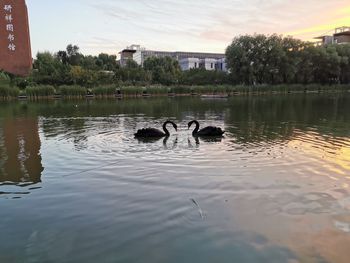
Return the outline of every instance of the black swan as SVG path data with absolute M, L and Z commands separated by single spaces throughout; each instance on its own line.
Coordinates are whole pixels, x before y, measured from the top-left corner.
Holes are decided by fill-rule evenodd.
M 222 131 L 222 129 L 218 127 L 209 126 L 199 130 L 200 125 L 198 121 L 194 120 L 188 123 L 188 130 L 194 124 L 196 124 L 196 127 L 192 133 L 192 135 L 197 137 L 200 136 L 204 136 L 202 137 L 209 136 L 222 136 L 225 132 L 226 131 Z
M 164 132 L 154 128 L 146 128 L 138 130 L 137 133 L 134 134 L 136 138 L 154 138 L 169 137 L 170 135 L 170 134 L 166 126 L 169 124 L 172 124 L 175 130 L 177 131 L 177 126 L 174 122 L 170 121 L 166 121 L 163 125 L 163 128 Z

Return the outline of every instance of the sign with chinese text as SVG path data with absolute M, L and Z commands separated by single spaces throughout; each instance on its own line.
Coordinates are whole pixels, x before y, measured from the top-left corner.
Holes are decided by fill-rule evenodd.
M 0 0 L 0 69 L 13 74 L 23 76 L 28 75 L 32 66 L 32 62 L 29 31 L 28 15 L 25 0 Z

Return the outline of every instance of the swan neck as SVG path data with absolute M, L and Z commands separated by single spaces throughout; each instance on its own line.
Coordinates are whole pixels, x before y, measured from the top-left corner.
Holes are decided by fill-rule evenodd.
M 170 136 L 170 134 L 167 128 L 167 124 L 171 123 L 167 121 L 167 123 L 166 121 L 163 125 L 163 129 L 166 135 L 166 136 Z
M 195 125 L 196 123 L 196 128 L 194 129 L 193 134 L 197 134 L 199 130 L 200 126 L 199 122 L 198 121 L 194 121 Z

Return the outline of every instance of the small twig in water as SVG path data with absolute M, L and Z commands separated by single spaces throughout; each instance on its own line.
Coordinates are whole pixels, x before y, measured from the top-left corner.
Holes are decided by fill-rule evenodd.
M 197 206 L 199 214 L 200 214 L 202 220 L 204 220 L 204 215 L 202 210 L 198 203 L 193 199 L 191 198 L 190 200 Z

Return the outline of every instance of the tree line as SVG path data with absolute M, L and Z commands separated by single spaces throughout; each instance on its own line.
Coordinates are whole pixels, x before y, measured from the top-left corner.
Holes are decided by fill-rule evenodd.
M 336 44 L 324 46 L 316 46 L 312 43 L 303 41 L 289 37 L 283 37 L 275 34 L 270 36 L 259 34 L 254 35 L 247 35 L 234 38 L 232 44 L 226 49 L 226 57 L 233 83 L 237 83 L 250 85 L 265 84 L 308 84 L 312 83 L 327 84 L 346 84 L 350 83 L 350 44 Z
M 143 68 L 132 60 L 127 61 L 126 66 L 121 67 L 117 61 L 116 56 L 102 53 L 97 56 L 85 56 L 79 52 L 79 46 L 68 45 L 66 50 L 57 52 L 53 54 L 49 52 L 39 52 L 37 55 L 33 65 L 33 72 L 25 81 L 24 85 L 34 84 L 55 85 L 80 85 L 89 87 L 99 85 L 118 83 L 122 83 L 128 85 L 141 85 L 156 84 L 169 85 L 184 84 L 188 85 L 215 84 L 225 84 L 229 83 L 227 73 L 216 71 L 207 71 L 203 69 L 194 69 L 186 72 L 182 72 L 178 61 L 169 57 L 151 57 L 146 59 Z
M 169 57 L 151 57 L 146 59 L 143 68 L 130 59 L 124 68 L 118 64 L 116 56 L 102 53 L 97 56 L 83 55 L 78 46 L 69 44 L 65 49 L 55 53 L 45 52 L 39 52 L 34 61 L 32 74 L 24 79 L 18 78 L 15 83 L 20 87 L 37 84 L 58 86 L 63 85 L 78 85 L 88 87 L 109 84 L 142 85 L 156 84 L 169 85 L 215 85 L 228 84 L 232 85 L 291 84 L 346 84 L 350 83 L 350 44 L 338 45 L 316 46 L 312 43 L 278 35 L 268 35 L 257 34 L 235 37 L 226 50 L 226 56 L 228 73 L 220 71 L 208 71 L 204 69 L 193 69 L 182 72 L 177 60 Z

